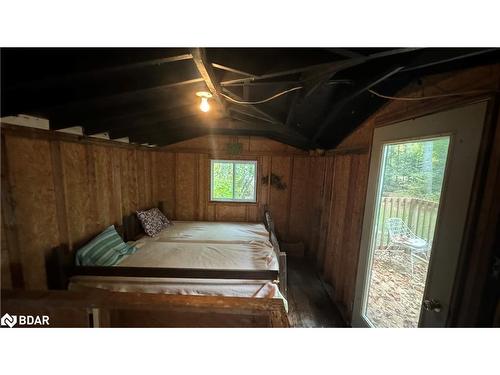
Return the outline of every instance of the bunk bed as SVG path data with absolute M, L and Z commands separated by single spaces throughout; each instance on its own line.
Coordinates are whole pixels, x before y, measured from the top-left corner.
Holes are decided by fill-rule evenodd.
M 164 230 L 156 237 L 148 237 L 140 229 L 140 225 L 135 214 L 123 217 L 123 226 L 116 228 L 125 241 L 139 250 L 129 255 L 114 266 L 76 266 L 73 252 L 62 246 L 54 249 L 57 266 L 58 283 L 61 288 L 77 291 L 99 288 L 114 291 L 242 297 L 282 298 L 286 301 L 287 291 L 286 254 L 280 251 L 270 211 L 265 210 L 263 223 L 208 222 L 194 221 L 174 221 L 173 225 Z M 164 204 L 160 201 L 159 208 L 163 211 Z

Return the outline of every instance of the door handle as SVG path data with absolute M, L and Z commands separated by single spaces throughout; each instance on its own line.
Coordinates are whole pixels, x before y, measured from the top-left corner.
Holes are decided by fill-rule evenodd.
M 439 312 L 441 311 L 442 307 L 441 302 L 435 299 L 424 299 L 423 304 L 424 309 L 428 311 Z

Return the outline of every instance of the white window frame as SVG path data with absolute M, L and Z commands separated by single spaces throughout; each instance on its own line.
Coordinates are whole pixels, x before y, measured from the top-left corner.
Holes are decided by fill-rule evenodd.
M 210 200 L 216 202 L 228 202 L 251 203 L 256 203 L 257 189 L 257 173 L 258 175 L 257 166 L 257 160 L 233 160 L 215 159 L 211 159 L 210 178 Z M 254 196 L 250 199 L 246 199 L 224 198 L 217 198 L 213 197 L 214 188 L 214 184 L 213 173 L 215 163 L 229 163 L 233 165 L 233 195 L 234 197 L 235 175 L 235 164 L 253 164 L 255 168 L 254 183 Z

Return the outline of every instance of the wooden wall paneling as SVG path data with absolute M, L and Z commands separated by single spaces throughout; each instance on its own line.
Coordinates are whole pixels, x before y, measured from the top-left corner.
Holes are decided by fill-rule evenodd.
M 221 203 L 216 205 L 216 221 L 231 221 L 242 222 L 246 221 L 246 206 L 243 204 L 237 204 L 229 203 L 225 204 Z
M 151 204 L 156 207 L 160 199 L 158 191 L 159 184 L 158 179 L 158 157 L 159 153 L 157 152 L 152 152 L 150 153 L 151 161 Z
M 9 256 L 9 252 L 7 242 L 5 235 L 5 231 L 4 224 L 3 215 L 1 215 L 1 230 L 0 237 L 1 243 L 1 254 L 0 258 L 1 270 L 0 268 L 1 276 L 1 288 L 6 290 L 12 289 L 13 286 L 11 274 L 11 261 Z
M 64 180 L 64 188 L 66 193 L 65 200 L 67 211 L 69 242 L 69 248 L 73 250 L 75 243 L 79 244 L 90 236 L 94 231 L 94 223 L 95 217 L 90 216 L 92 212 L 90 207 L 91 203 L 91 190 L 95 189 L 89 185 L 91 181 L 89 169 L 89 163 L 87 161 L 87 151 L 86 146 L 78 143 L 62 142 L 60 146 Z
M 45 257 L 53 247 L 57 245 L 59 240 L 55 195 L 53 184 L 50 144 L 48 140 L 21 138 L 23 137 L 8 136 L 5 141 L 6 152 L 10 184 L 15 213 L 18 246 L 26 289 L 47 289 L 45 266 Z
M 259 190 L 258 188 L 259 194 L 258 202 L 259 208 L 259 218 L 263 218 L 265 206 L 269 205 L 270 195 L 271 188 L 269 183 L 265 184 L 262 183 L 263 176 L 269 178 L 271 169 L 271 165 L 272 161 L 270 156 L 262 156 L 260 159 L 260 173 L 259 175 L 260 177 L 257 183 L 259 186 Z
M 123 199 L 122 194 L 122 167 L 121 169 L 122 161 L 122 149 L 118 148 L 113 148 L 111 151 L 112 184 L 111 195 L 112 204 L 113 222 L 121 225 L 124 214 L 122 203 Z M 126 181 L 123 181 L 123 184 L 126 184 Z
M 306 249 L 308 256 L 316 255 L 318 251 L 318 245 L 320 233 L 321 219 L 322 209 L 323 211 L 322 200 L 324 183 L 324 177 L 326 161 L 326 158 L 322 157 L 312 157 L 310 160 L 311 166 L 309 170 L 308 199 L 311 206 L 309 227 L 309 235 Z
M 186 153 L 176 154 L 176 195 L 175 199 L 176 205 L 176 218 L 179 220 L 193 220 L 195 212 L 195 208 L 197 201 L 197 190 L 196 181 L 197 167 L 196 154 Z
M 166 202 L 166 213 L 169 218 L 175 218 L 175 205 L 176 201 L 175 196 L 176 174 L 175 161 L 176 154 L 168 152 L 156 152 L 157 164 L 156 171 L 157 169 L 158 192 L 159 200 Z
M 141 151 L 143 156 L 144 164 L 144 184 L 139 184 L 140 188 L 144 189 L 145 197 L 145 204 L 146 208 L 150 208 L 157 205 L 153 201 L 152 192 L 153 188 L 152 187 L 152 178 L 151 171 L 152 173 L 151 160 L 151 153 L 146 151 Z
M 108 225 L 114 222 L 113 201 L 112 197 L 113 189 L 113 174 L 111 153 L 112 149 L 100 146 L 93 146 L 91 149 L 93 152 L 95 168 L 95 186 L 96 188 L 92 197 L 95 202 L 96 214 L 96 232 Z
M 88 211 L 84 217 L 87 227 L 90 228 L 82 241 L 86 241 L 92 235 L 97 234 L 99 230 L 102 226 L 105 220 L 102 213 L 99 202 L 99 198 L 98 178 L 96 170 L 96 150 L 99 146 L 90 144 L 92 145 L 83 145 L 83 148 L 87 164 L 87 169 L 88 173 L 87 178 L 84 182 L 89 190 Z M 79 240 L 77 247 L 81 244 Z M 84 189 L 83 184 L 81 189 Z
M 332 212 L 328 230 L 328 241 L 325 252 L 324 271 L 325 278 L 332 283 L 334 287 L 338 286 L 336 282 L 341 270 L 342 237 L 346 218 L 347 194 L 349 188 L 348 184 L 349 178 L 351 155 L 338 155 L 335 159 L 335 173 L 333 183 Z
M 149 184 L 146 178 L 150 176 L 145 169 L 145 164 L 144 155 L 143 151 L 139 150 L 134 150 L 136 161 L 136 169 L 135 167 L 136 175 L 138 199 L 138 209 L 148 209 L 148 200 L 147 202 L 148 196 L 147 191 L 149 187 Z
M 197 188 L 198 196 L 198 205 L 197 220 L 207 220 L 207 207 L 209 203 L 209 192 L 210 176 L 209 178 L 210 170 L 210 162 L 206 154 L 200 154 L 198 157 L 198 190 Z
M 273 214 L 277 236 L 282 240 L 287 241 L 288 234 L 287 231 L 288 213 L 289 201 L 289 192 L 291 188 L 290 178 L 291 170 L 291 157 L 285 156 L 275 156 L 277 157 L 272 157 L 271 172 L 280 177 L 282 182 L 286 185 L 285 189 L 281 190 L 273 186 L 270 189 L 270 200 L 269 205 Z
M 328 243 L 329 224 L 331 219 L 332 206 L 333 200 L 332 198 L 333 194 L 333 184 L 335 172 L 335 158 L 334 156 L 326 158 L 326 162 L 324 174 L 324 184 L 322 202 L 323 209 L 321 215 L 320 234 L 318 242 L 317 263 L 320 270 L 324 270 L 324 262 L 326 250 Z
M 343 255 L 343 271 L 339 284 L 338 293 L 338 298 L 343 301 L 346 308 L 346 318 L 350 321 L 353 307 L 357 268 L 360 246 L 366 193 L 369 167 L 369 154 L 359 154 L 352 157 L 351 172 L 349 186 L 351 187 L 348 199 L 348 212 L 350 212 L 350 219 L 347 223 L 347 227 L 344 233 L 344 237 L 343 241 L 345 248 Z
M 139 180 L 137 159 L 136 150 L 131 149 L 127 151 L 127 164 L 129 180 L 128 182 L 129 194 L 129 205 L 128 212 L 130 213 L 143 208 L 141 205 L 140 195 L 139 188 Z
M 288 225 L 289 241 L 294 242 L 302 242 L 306 244 L 310 230 L 312 231 L 311 222 L 305 218 L 311 217 L 312 208 L 311 201 L 312 198 L 309 194 L 309 184 L 311 184 L 309 172 L 312 158 L 295 156 L 293 159 L 293 168 L 290 195 L 290 208 L 288 218 Z
M 120 162 L 120 179 L 121 203 L 121 207 L 122 217 L 129 214 L 131 207 L 132 207 L 130 195 L 131 195 L 130 188 L 131 180 L 130 182 L 129 167 L 128 168 L 129 160 L 129 155 L 127 149 L 118 149 L 117 152 L 119 154 Z
M 56 207 L 59 238 L 59 243 L 62 244 L 69 245 L 68 221 L 66 203 L 66 196 L 61 155 L 60 141 L 55 140 L 50 141 L 53 181 L 54 191 L 56 199 Z
M 346 160 L 346 169 L 349 175 L 345 177 L 348 182 L 343 196 L 345 202 L 344 207 L 343 221 L 341 220 L 343 228 L 341 228 L 336 246 L 336 259 L 333 272 L 336 274 L 335 280 L 335 285 L 336 299 L 342 301 L 346 308 L 350 303 L 345 298 L 345 289 L 346 284 L 352 284 L 353 281 L 348 273 L 349 258 L 354 249 L 353 240 L 351 231 L 353 223 L 356 221 L 354 210 L 356 194 L 356 181 L 358 176 L 359 160 L 358 155 L 354 154 L 349 156 L 349 160 Z
M 7 154 L 6 149 L 5 134 L 1 134 L 1 205 L 2 236 L 1 240 L 2 252 L 2 281 L 10 275 L 11 286 L 15 288 L 23 288 L 25 284 L 23 274 L 23 269 L 21 261 L 21 253 L 19 248 L 18 233 L 17 234 L 16 216 L 10 180 L 9 166 L 7 162 Z M 4 273 L 4 264 L 9 265 L 9 270 Z M 10 263 L 5 263 L 7 258 Z M 8 280 L 5 285 L 8 285 Z

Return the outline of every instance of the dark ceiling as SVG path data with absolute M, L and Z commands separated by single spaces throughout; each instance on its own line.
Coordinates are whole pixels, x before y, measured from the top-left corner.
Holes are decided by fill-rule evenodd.
M 155 144 L 161 146 L 208 134 L 260 135 L 304 149 L 333 148 L 386 101 L 370 92 L 370 88 L 386 95 L 393 94 L 413 80 L 427 74 L 443 72 L 500 61 L 500 50 L 482 48 L 208 48 L 30 48 L 26 49 L 1 49 L 1 116 L 24 114 L 49 119 L 51 130 L 81 125 L 87 135 L 108 132 L 111 138 L 129 137 L 131 142 Z M 212 110 L 206 113 L 200 112 L 197 91 L 210 91 L 215 96 L 211 100 Z M 263 100 L 286 90 L 296 89 L 263 104 L 239 104 L 234 101 L 250 102 Z

